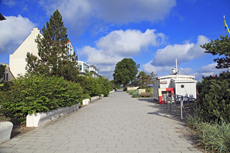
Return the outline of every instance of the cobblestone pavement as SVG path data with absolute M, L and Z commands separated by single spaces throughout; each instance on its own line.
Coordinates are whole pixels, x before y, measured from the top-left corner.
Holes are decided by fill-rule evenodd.
M 0 145 L 0 153 L 6 153 L 10 152 L 15 153 L 73 153 L 196 153 L 201 152 L 192 146 L 192 141 L 185 138 L 181 137 L 181 132 L 185 127 L 184 123 L 169 115 L 162 110 L 160 104 L 153 103 L 151 99 L 135 99 L 133 98 L 125 92 L 118 91 L 109 95 L 109 97 L 105 97 L 92 103 L 87 106 L 83 107 L 79 110 L 52 121 L 27 133 L 14 138 Z

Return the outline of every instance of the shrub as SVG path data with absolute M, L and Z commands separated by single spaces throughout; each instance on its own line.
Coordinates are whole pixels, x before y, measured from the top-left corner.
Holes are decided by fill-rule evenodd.
M 140 96 L 139 92 L 140 91 L 136 90 L 132 93 L 132 98 L 136 98 Z
M 78 76 L 76 80 L 76 82 L 80 84 L 83 89 L 83 93 L 86 95 L 89 95 L 90 97 L 97 96 L 101 96 L 101 87 L 99 83 L 98 78 L 95 78 L 91 76 L 87 77 L 88 76 Z
M 39 112 L 46 112 L 51 110 L 60 108 L 61 107 L 70 106 L 82 101 L 82 93 L 83 93 L 82 89 L 78 83 L 70 82 L 64 79 L 63 77 L 59 78 L 55 76 L 50 77 L 46 77 L 43 75 L 39 76 L 33 76 L 26 78 L 19 78 L 13 82 L 13 86 L 10 86 L 10 90 L 0 97 L 4 100 L 2 108 L 5 116 L 10 117 L 12 122 L 15 123 L 25 124 L 26 120 L 26 115 Z
M 113 90 L 112 85 L 110 83 L 108 78 L 106 78 L 103 76 L 104 77 L 100 77 L 98 80 L 101 87 L 101 95 L 102 93 L 105 97 L 109 95 L 109 92 Z
M 202 83 L 198 83 L 198 92 L 200 93 L 199 98 L 199 107 L 201 111 L 201 115 L 204 116 L 205 121 L 209 121 L 207 122 L 218 120 L 219 122 L 221 117 L 225 119 L 225 120 L 229 122 L 230 120 L 230 87 L 229 89 L 230 81 L 230 73 L 222 72 L 219 77 L 214 77 L 210 76 L 210 77 L 203 78 Z
M 130 95 L 132 95 L 135 90 L 127 90 L 126 92 Z
M 205 149 L 205 150 L 215 152 L 230 152 L 230 123 L 227 123 L 222 120 L 221 118 L 219 122 L 214 122 L 210 123 L 206 122 L 203 122 L 203 116 L 202 118 L 198 110 L 196 110 L 193 115 L 188 115 L 187 118 L 187 122 L 188 126 L 193 127 L 196 133 L 198 145 Z
M 10 82 L 6 82 L 0 83 L 0 91 L 5 91 L 9 90 L 9 88 L 12 84 L 11 80 Z

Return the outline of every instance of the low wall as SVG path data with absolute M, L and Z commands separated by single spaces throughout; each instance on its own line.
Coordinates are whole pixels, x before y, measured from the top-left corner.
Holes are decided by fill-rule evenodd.
M 10 140 L 11 134 L 13 128 L 13 124 L 10 122 L 0 122 L 0 144 L 6 141 Z
M 50 121 L 58 118 L 65 114 L 72 112 L 78 109 L 79 109 L 79 104 L 77 104 L 70 107 L 65 107 L 58 109 L 43 113 L 41 113 L 31 114 L 27 115 L 26 120 L 26 127 L 37 127 L 46 123 Z M 94 97 L 91 97 L 91 101 L 90 99 L 85 99 L 82 101 L 82 105 L 87 105 L 91 102 L 95 100 L 100 99 L 99 95 Z M 101 95 L 101 98 L 105 96 L 103 95 Z M 110 92 L 110 95 L 113 91 L 114 92 L 114 90 Z
M 76 104 L 70 107 L 65 107 L 58 109 L 43 113 L 41 113 L 31 114 L 27 115 L 26 120 L 26 127 L 37 127 L 42 125 L 50 121 L 58 118 L 65 114 L 72 112 L 78 109 L 79 109 L 79 104 Z
M 139 88 L 140 87 L 127 87 L 127 90 L 135 90 Z
M 142 92 L 146 92 L 146 89 L 139 89 L 138 91 L 140 95 Z

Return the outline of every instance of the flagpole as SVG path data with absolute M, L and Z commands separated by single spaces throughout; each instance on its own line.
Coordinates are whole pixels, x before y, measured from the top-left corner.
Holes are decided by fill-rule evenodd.
M 226 26 L 224 26 L 225 28 L 225 37 L 227 35 L 226 28 Z M 223 16 L 224 20 L 224 24 L 226 22 L 225 19 L 225 15 Z
M 226 28 L 228 28 L 224 25 L 225 27 L 225 37 L 227 34 Z M 230 64 L 228 67 L 228 72 L 230 72 Z M 224 23 L 226 22 L 225 19 L 225 15 L 223 16 L 224 20 Z M 228 54 L 228 58 L 229 60 L 229 56 Z

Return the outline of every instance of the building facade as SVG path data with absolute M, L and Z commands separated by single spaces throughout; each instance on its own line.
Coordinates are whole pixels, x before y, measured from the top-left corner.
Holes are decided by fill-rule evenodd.
M 14 77 L 10 69 L 8 64 L 2 63 L 0 64 L 6 66 L 5 68 L 5 72 L 2 78 L 0 78 L 0 82 L 6 82 L 11 81 L 15 78 Z
M 87 72 L 85 71 L 91 72 L 93 77 L 100 77 L 100 75 L 98 73 L 98 68 L 94 65 L 90 65 L 82 61 L 78 61 L 78 67 L 81 75 L 82 74 L 83 75 Z
M 9 63 L 11 71 L 13 75 L 13 76 L 17 77 L 25 75 L 26 71 L 26 67 L 27 63 L 26 60 L 26 56 L 28 52 L 38 57 L 38 53 L 37 44 L 35 41 L 38 35 L 43 35 L 39 32 L 41 31 L 37 28 L 34 28 L 31 32 L 30 34 L 23 42 L 15 51 L 12 55 L 11 53 L 10 56 Z M 68 50 L 68 54 L 72 55 L 74 53 L 74 49 L 72 44 L 71 41 L 68 41 L 67 44 Z
M 40 34 L 41 34 L 39 29 L 38 28 L 34 28 L 31 32 L 29 36 L 25 39 L 21 45 L 17 48 L 13 54 L 10 54 L 9 64 L 11 71 L 15 77 L 17 77 L 21 75 L 25 75 L 26 71 L 26 66 L 27 64 L 26 59 L 27 51 L 35 56 L 39 56 L 38 55 L 37 43 L 35 41 L 36 37 Z

